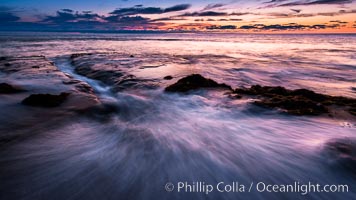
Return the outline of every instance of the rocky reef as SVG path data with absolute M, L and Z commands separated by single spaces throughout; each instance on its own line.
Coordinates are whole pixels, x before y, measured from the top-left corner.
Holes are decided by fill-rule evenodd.
M 11 141 L 15 138 L 22 138 L 26 135 L 34 134 L 29 127 L 38 126 L 49 128 L 53 122 L 58 127 L 61 122 L 66 120 L 70 117 L 76 115 L 77 111 L 82 110 L 86 110 L 101 103 L 100 102 L 90 86 L 86 83 L 75 79 L 69 75 L 64 73 L 57 68 L 53 63 L 42 56 L 25 56 L 23 57 L 2 57 L 0 60 L 0 73 L 2 75 L 2 83 L 0 85 L 0 108 L 2 111 L 2 115 L 0 118 L 0 128 L 4 134 L 0 134 L 0 143 L 6 141 Z
M 63 92 L 62 93 L 58 95 L 48 94 L 32 94 L 28 97 L 23 100 L 22 103 L 22 104 L 30 106 L 41 107 L 56 107 L 61 105 L 67 98 L 70 94 L 71 93 L 67 93 Z
M 356 99 L 338 96 L 333 96 L 322 94 L 316 93 L 313 91 L 305 89 L 288 90 L 288 89 L 278 86 L 275 87 L 267 86 L 254 85 L 249 88 L 239 88 L 234 90 L 234 93 L 242 95 L 249 95 L 256 96 L 261 100 L 253 102 L 254 104 L 265 107 L 272 108 L 277 108 L 281 109 L 285 112 L 290 114 L 299 115 L 318 115 L 326 113 L 330 113 L 329 107 L 334 106 L 338 106 L 343 109 L 347 111 L 351 114 L 356 114 L 352 111 L 356 108 Z
M 83 53 L 81 54 L 72 54 L 70 58 L 72 64 L 75 68 L 75 72 L 83 76 L 93 79 L 98 80 L 107 85 L 111 86 L 113 91 L 120 91 L 131 88 L 141 88 L 145 89 L 150 88 L 154 88 L 158 87 L 157 83 L 153 80 L 141 78 L 139 78 L 129 72 L 129 70 L 132 64 L 139 65 L 141 61 L 133 56 L 128 55 L 124 58 L 125 54 L 120 56 L 124 56 L 118 60 L 117 55 L 108 53 L 98 53 L 94 54 L 90 53 Z
M 218 88 L 230 90 L 232 89 L 231 87 L 225 84 L 220 84 L 214 81 L 215 80 L 208 79 L 199 74 L 193 74 L 179 80 L 175 83 L 165 88 L 166 93 L 167 92 L 187 92 L 193 90 L 205 88 Z
M 23 92 L 24 90 L 16 86 L 11 85 L 7 83 L 0 83 L 0 94 L 9 94 Z
M 314 91 L 303 89 L 290 90 L 280 86 L 266 86 L 254 85 L 249 88 L 239 88 L 232 90 L 231 86 L 224 84 L 220 84 L 213 80 L 205 78 L 199 74 L 193 74 L 179 80 L 175 83 L 165 88 L 165 92 L 185 92 L 205 88 L 221 88 L 231 90 L 231 93 L 234 98 L 251 97 L 258 99 L 252 103 L 258 106 L 269 108 L 278 109 L 283 112 L 294 115 L 312 115 L 331 114 L 331 111 L 339 110 L 344 111 L 352 115 L 355 115 L 356 107 L 356 99 L 338 96 L 333 96 L 316 93 Z

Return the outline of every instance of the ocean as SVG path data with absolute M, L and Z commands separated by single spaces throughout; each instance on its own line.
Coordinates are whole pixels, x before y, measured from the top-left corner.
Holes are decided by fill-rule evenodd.
M 95 120 L 84 117 L 72 117 L 54 127 L 28 127 L 25 131 L 42 132 L 0 148 L 0 189 L 3 199 L 202 199 L 237 199 L 241 198 L 256 199 L 354 199 L 356 195 L 355 186 L 355 175 L 337 165 L 326 153 L 326 146 L 329 142 L 338 140 L 355 141 L 356 123 L 353 119 L 318 116 L 297 116 L 282 114 L 277 110 L 263 109 L 250 104 L 255 98 L 232 99 L 221 90 L 202 90 L 186 94 L 169 94 L 164 92 L 165 87 L 190 74 L 198 74 L 236 88 L 254 85 L 281 86 L 290 89 L 304 88 L 323 94 L 356 98 L 356 34 L 257 34 L 201 33 L 116 34 L 4 32 L 0 34 L 0 55 L 15 57 L 43 55 L 63 72 L 90 85 L 100 100 L 118 108 L 118 112 L 105 121 Z M 87 55 L 80 64 L 133 75 L 138 87 L 113 90 L 110 82 L 95 80 L 76 73 L 71 55 L 81 53 Z M 300 191 L 286 192 L 262 192 L 262 183 L 279 185 L 312 184 L 328 185 L 335 184 L 349 185 L 348 192 L 316 192 L 304 193 Z M 238 183 L 247 187 L 242 191 L 236 192 L 219 191 L 216 185 L 222 182 L 220 186 Z M 167 183 L 173 183 L 173 192 L 167 192 Z M 207 185 L 212 185 L 214 190 L 206 194 Z M 9 124 L 2 124 L 0 128 L 0 133 L 5 134 L 3 130 Z M 205 189 L 199 192 L 196 185 L 202 185 Z M 6 122 L 6 115 L 0 115 L 1 120 Z M 0 73 L 1 78 L 8 77 L 6 73 Z M 163 80 L 167 76 L 172 76 L 173 80 Z

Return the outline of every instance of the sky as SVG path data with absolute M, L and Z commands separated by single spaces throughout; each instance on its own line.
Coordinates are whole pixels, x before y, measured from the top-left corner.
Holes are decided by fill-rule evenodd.
M 59 1 L 37 0 L 0 0 L 0 31 L 110 31 L 133 30 L 172 31 L 197 31 L 246 32 L 262 33 L 267 32 L 275 33 L 286 32 L 314 33 L 315 32 L 356 33 L 356 1 L 352 0 L 252 0 L 248 1 L 238 0 L 202 0 L 192 1 L 178 0 L 150 0 L 63 0 Z

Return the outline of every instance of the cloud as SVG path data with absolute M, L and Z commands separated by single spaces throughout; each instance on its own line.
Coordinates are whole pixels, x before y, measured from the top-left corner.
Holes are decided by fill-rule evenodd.
M 290 23 L 288 24 L 279 24 L 267 25 L 261 24 L 245 25 L 238 28 L 241 29 L 246 30 L 265 31 L 281 31 L 300 30 L 314 30 L 321 29 L 334 28 L 338 28 L 341 26 L 338 24 L 333 24 L 329 25 L 325 24 L 305 25 L 298 24 L 294 23 Z
M 51 15 L 41 16 L 34 20 L 26 20 L 25 17 L 21 20 L 15 13 L 23 11 L 0 6 L 0 29 L 11 28 L 15 29 L 46 30 L 74 30 L 78 31 L 83 30 L 148 30 L 156 29 L 179 30 L 242 30 L 263 31 L 306 30 L 312 30 L 332 28 L 349 27 L 355 26 L 356 23 L 338 20 L 336 16 L 356 13 L 356 10 L 344 8 L 324 12 L 312 11 L 296 8 L 274 9 L 280 11 L 268 13 L 268 11 L 261 12 L 250 10 L 247 12 L 235 12 L 218 9 L 226 5 L 221 3 L 209 4 L 201 10 L 190 11 L 191 4 L 180 4 L 167 7 L 148 7 L 141 5 L 137 5 L 130 7 L 118 8 L 107 14 L 102 15 L 91 11 L 76 11 L 69 8 L 65 8 L 58 11 Z M 256 23 L 267 23 L 269 19 L 282 18 L 291 18 L 314 17 L 316 16 L 326 16 L 324 21 L 319 24 L 310 25 L 296 24 L 292 23 L 288 24 L 275 24 L 269 25 Z M 262 0 L 262 2 L 279 6 L 289 3 L 294 3 L 298 4 L 302 3 L 310 5 L 315 4 L 333 4 L 343 2 L 350 2 L 350 0 L 299 0 L 295 1 L 287 0 Z M 235 26 L 245 15 L 249 15 L 247 19 L 251 17 L 257 18 L 255 21 L 247 20 L 252 24 L 239 27 Z M 150 14 L 155 14 L 156 16 L 151 18 Z M 168 15 L 163 13 L 173 13 Z M 265 22 L 260 20 L 265 18 Z M 184 11 L 179 13 L 174 12 Z M 26 16 L 22 14 L 19 16 Z
M 217 4 L 209 4 L 202 10 L 204 11 L 213 9 L 222 7 L 226 5 L 226 4 L 219 3 Z
M 345 24 L 349 23 L 348 22 L 337 20 L 332 20 L 328 22 L 334 23 Z
M 279 6 L 298 6 L 305 5 L 303 6 L 312 5 L 329 4 L 346 4 L 351 3 L 354 1 L 352 0 L 317 0 L 309 1 L 301 0 L 299 1 L 295 1 L 288 3 L 286 3 L 278 5 Z
M 216 21 L 243 21 L 242 19 L 230 18 L 213 19 L 210 18 L 206 19 L 201 18 L 199 19 L 195 19 L 193 20 L 197 22 L 199 21 L 203 22 L 204 21 L 209 21 L 207 22 Z
M 313 1 L 307 4 L 310 4 L 308 5 L 319 4 L 346 4 L 351 3 L 354 1 L 352 0 L 315 0 L 317 1 Z
M 132 23 L 137 24 L 141 24 L 149 22 L 149 20 L 150 19 L 139 16 L 121 16 L 123 17 L 115 16 L 111 16 L 103 18 L 108 22 L 115 23 L 128 24 Z
M 288 1 L 289 0 L 270 0 L 272 1 L 264 2 L 265 3 L 276 3 Z
M 117 9 L 110 13 L 110 14 L 115 15 L 129 15 L 146 14 L 159 14 L 163 13 L 163 10 L 161 8 L 155 7 L 132 7 L 130 8 L 123 8 Z
M 53 30 L 53 29 L 68 30 L 73 30 L 77 31 L 84 30 L 108 30 L 112 31 L 117 30 L 134 30 L 157 29 L 161 26 L 165 26 L 165 23 L 156 21 L 149 18 L 138 15 L 126 15 L 118 14 L 120 15 L 110 14 L 106 16 L 100 15 L 91 11 L 84 11 L 80 12 L 69 9 L 62 9 L 57 11 L 55 15 L 50 16 L 46 16 L 43 20 L 36 23 L 36 26 L 41 24 L 43 28 Z M 173 10 L 177 10 L 182 9 L 177 7 L 169 7 L 169 11 Z
M 91 11 L 79 12 L 74 12 L 73 10 L 67 9 L 63 9 L 58 11 L 57 11 L 55 16 L 46 16 L 43 22 L 58 23 L 76 22 L 81 21 L 93 21 L 91 22 L 99 21 L 102 17 L 95 13 L 89 12 Z
M 191 5 L 189 4 L 181 4 L 177 5 L 174 6 L 170 7 L 169 7 L 163 10 L 164 13 L 171 12 L 182 11 L 187 9 L 191 7 Z
M 69 9 L 62 9 L 62 11 L 67 12 L 75 12 L 73 10 Z
M 348 4 L 353 2 L 353 0 L 299 0 L 295 1 L 287 0 L 271 0 L 263 3 L 268 5 L 266 6 L 261 7 L 258 9 L 265 8 L 283 7 L 300 6 L 319 5 L 341 5 Z
M 231 18 L 230 17 L 229 21 L 243 21 L 243 19 Z
M 299 13 L 303 10 L 300 9 L 289 9 L 294 12 Z
M 179 16 L 193 17 L 200 16 L 212 16 L 210 17 L 215 16 L 228 16 L 229 14 L 225 12 L 220 12 L 210 11 L 207 11 L 203 12 L 197 12 L 189 13 L 185 13 Z
M 277 13 L 279 12 L 273 13 L 262 14 L 256 13 L 252 13 L 256 15 L 269 16 L 279 18 L 301 18 L 308 17 L 321 16 L 325 16 L 332 17 L 341 15 L 350 14 L 356 13 L 356 10 L 338 10 L 340 11 L 332 12 L 328 12 L 310 13 L 295 13 L 297 12 L 289 13 Z
M 144 7 L 141 5 L 137 5 L 133 7 L 125 8 L 121 8 L 117 9 L 110 13 L 112 15 L 128 15 L 147 14 L 162 14 L 164 13 L 182 11 L 188 9 L 192 5 L 188 4 L 180 4 L 174 6 L 165 8 L 165 9 L 158 7 Z
M 206 27 L 206 29 L 211 30 L 218 30 L 216 29 L 223 30 L 233 30 L 238 28 L 234 25 L 227 25 L 221 26 L 214 25 Z
M 165 18 L 161 18 L 150 20 L 153 21 L 177 21 L 186 20 L 186 18 L 180 17 L 163 17 Z
M 14 9 L 9 7 L 1 6 L 0 7 L 0 23 L 16 22 L 16 21 L 20 20 L 20 17 L 16 16 L 13 12 L 14 12 Z
M 12 22 L 18 21 L 21 18 L 17 16 L 16 16 L 13 14 L 12 13 L 0 12 L 0 21 L 1 23 Z

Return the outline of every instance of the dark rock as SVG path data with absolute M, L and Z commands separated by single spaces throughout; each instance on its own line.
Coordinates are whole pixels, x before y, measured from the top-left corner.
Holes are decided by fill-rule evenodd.
M 119 109 L 118 105 L 113 103 L 104 103 L 86 109 L 84 110 L 79 111 L 79 114 L 81 114 L 94 119 L 104 122 L 110 120 L 113 115 L 119 113 L 120 110 Z
M 276 87 L 264 86 L 263 87 L 259 85 L 254 85 L 250 87 L 252 88 L 247 89 L 243 88 L 237 89 L 236 88 L 235 93 L 245 94 L 252 95 L 263 95 L 268 96 L 281 95 L 285 95 L 289 92 L 284 88 L 279 86 Z
M 296 89 L 298 90 L 294 90 L 290 91 L 290 95 L 295 96 L 302 96 L 308 99 L 315 101 L 324 101 L 327 97 L 327 95 L 319 94 L 309 90 L 305 89 Z
M 87 93 L 94 93 L 94 92 L 93 88 L 89 85 L 85 83 L 80 83 L 75 86 L 79 91 Z
M 296 115 L 319 115 L 324 113 L 328 113 L 328 109 L 324 106 L 316 102 L 310 100 L 301 96 L 294 96 L 296 97 L 288 96 L 286 97 L 282 96 L 278 96 L 276 97 L 270 98 L 266 98 L 259 101 L 254 102 L 255 105 L 264 106 L 262 107 L 278 108 L 283 109 L 286 113 Z
M 76 73 L 88 77 L 92 79 L 98 80 L 106 84 L 111 85 L 115 84 L 115 81 L 117 81 L 117 79 L 125 75 L 124 74 L 124 73 L 120 71 L 116 70 L 97 70 L 85 65 L 81 66 L 79 66 L 75 68 Z
M 70 58 L 73 59 L 83 56 L 88 55 L 92 55 L 92 53 L 74 53 L 76 54 L 72 54 Z
M 164 80 L 172 80 L 174 78 L 171 76 L 166 76 L 165 75 Z
M 225 84 L 220 84 L 216 82 L 213 80 L 205 78 L 199 74 L 193 74 L 179 80 L 175 84 L 171 85 L 166 88 L 165 89 L 166 92 L 187 92 L 191 90 L 193 90 L 205 88 L 221 88 L 225 89 L 232 90 L 231 87 Z
M 350 114 L 355 115 L 356 117 L 356 108 L 354 107 L 348 110 Z
M 66 100 L 70 93 L 68 93 L 62 92 L 62 93 L 58 95 L 48 94 L 33 94 L 23 100 L 22 103 L 24 105 L 39 107 L 56 107 L 60 105 Z
M 82 82 L 80 80 L 72 79 L 70 80 L 62 81 L 63 84 L 68 85 L 77 84 Z
M 123 79 L 117 82 L 116 85 L 118 85 L 122 87 L 127 88 L 138 84 L 141 80 L 134 78 L 132 78 L 128 77 L 127 79 Z
M 332 105 L 336 105 L 348 108 L 350 109 L 346 109 L 349 113 L 354 114 L 354 110 L 356 110 L 356 99 L 353 99 L 345 97 L 336 96 L 332 96 L 321 94 L 316 93 L 313 91 L 305 89 L 289 90 L 279 86 L 275 87 L 267 86 L 254 85 L 249 88 L 239 88 L 234 91 L 235 94 L 256 95 L 261 99 L 259 101 L 253 102 L 257 105 L 265 107 L 274 108 L 278 108 L 282 109 L 287 113 L 297 115 L 318 115 L 326 113 L 329 113 L 328 106 Z
M 331 141 L 327 143 L 326 144 L 324 148 L 324 152 L 328 161 L 328 163 L 335 167 L 335 166 L 341 168 L 342 168 L 356 174 L 356 142 L 353 140 L 340 139 L 342 140 Z
M 32 68 L 37 69 L 41 68 L 38 66 L 32 66 Z
M 130 55 L 131 58 L 135 57 L 133 56 L 135 55 Z
M 23 92 L 24 90 L 19 88 L 6 83 L 0 83 L 0 94 L 9 94 Z

